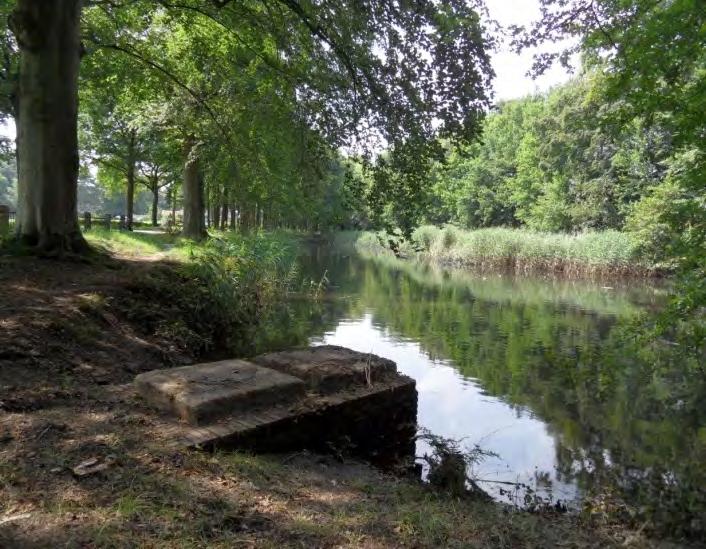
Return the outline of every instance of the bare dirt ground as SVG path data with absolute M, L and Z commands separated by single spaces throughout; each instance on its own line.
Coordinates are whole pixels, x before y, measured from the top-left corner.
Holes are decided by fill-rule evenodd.
M 494 504 L 458 500 L 435 493 L 411 481 L 389 477 L 364 465 L 301 453 L 279 456 L 168 450 L 161 436 L 161 419 L 141 402 L 130 385 L 135 373 L 191 360 L 167 342 L 146 334 L 122 312 L 121 301 L 127 299 L 129 286 L 155 264 L 154 257 L 123 259 L 95 264 L 67 263 L 41 259 L 0 257 L 0 547 L 521 547 L 560 547 L 651 546 L 641 535 L 596 522 L 586 524 L 573 517 L 534 515 L 512 511 Z M 77 477 L 72 468 L 90 458 L 107 467 L 93 474 Z

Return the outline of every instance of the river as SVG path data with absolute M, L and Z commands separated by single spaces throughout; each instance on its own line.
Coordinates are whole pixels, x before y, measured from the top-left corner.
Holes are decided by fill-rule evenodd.
M 577 507 L 585 497 L 619 488 L 644 503 L 643 487 L 658 470 L 662 480 L 675 471 L 676 464 L 694 459 L 694 441 L 705 435 L 704 413 L 683 413 L 691 404 L 660 397 L 659 389 L 636 357 L 624 352 L 625 331 L 640 315 L 653 315 L 665 305 L 666 289 L 644 282 L 618 282 L 572 281 L 443 270 L 388 258 L 366 259 L 353 255 L 339 255 L 320 247 L 302 259 L 302 275 L 308 280 L 327 280 L 327 290 L 316 300 L 294 300 L 280 311 L 264 333 L 260 351 L 303 343 L 340 345 L 395 360 L 400 372 L 416 379 L 419 396 L 418 424 L 433 434 L 458 440 L 469 449 L 476 445 L 494 454 L 474 466 L 473 475 L 494 498 L 526 507 L 540 500 Z M 421 440 L 416 451 L 420 455 L 429 450 Z

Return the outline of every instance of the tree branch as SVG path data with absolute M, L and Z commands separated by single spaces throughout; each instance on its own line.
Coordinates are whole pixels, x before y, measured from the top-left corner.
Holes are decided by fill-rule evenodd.
M 176 76 L 165 68 L 132 49 L 115 44 L 104 44 L 92 41 L 98 48 L 109 49 L 120 52 L 140 61 L 151 68 L 162 74 L 191 96 L 208 114 L 226 139 L 230 142 L 230 138 L 226 130 L 218 120 L 214 112 L 208 104 L 200 97 L 198 93 L 185 84 Z
M 197 7 L 181 4 L 177 4 L 163 0 L 157 0 L 159 4 L 168 9 L 173 9 L 193 12 L 207 18 L 229 32 L 233 37 L 236 40 L 254 55 L 266 64 L 270 68 L 282 74 L 292 80 L 293 75 L 279 66 L 273 61 L 258 51 L 246 41 L 233 29 L 219 20 L 211 14 Z

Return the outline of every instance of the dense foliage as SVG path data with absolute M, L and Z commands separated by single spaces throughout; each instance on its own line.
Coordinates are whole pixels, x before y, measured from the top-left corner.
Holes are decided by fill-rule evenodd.
M 30 166 L 29 146 L 39 146 L 34 156 L 57 153 L 75 158 L 76 96 L 80 96 L 80 150 L 83 163 L 92 165 L 101 183 L 113 191 L 124 186 L 127 227 L 132 227 L 136 189 L 141 184 L 153 195 L 153 223 L 159 222 L 158 208 L 167 198 L 174 223 L 183 203 L 185 235 L 204 237 L 204 211 L 212 227 L 294 225 L 311 229 L 352 220 L 349 165 L 341 156 L 341 146 L 355 153 L 374 176 L 373 194 L 405 196 L 407 211 L 416 207 L 430 161 L 440 156 L 439 138 L 467 144 L 480 135 L 480 121 L 490 105 L 490 38 L 481 19 L 482 3 L 466 0 L 407 2 L 328 3 L 263 0 L 246 2 L 194 0 L 182 2 L 129 0 L 34 4 L 19 0 L 3 4 L 0 15 L 6 23 L 0 46 L 5 65 L 0 68 L 0 120 L 14 120 L 29 138 L 18 140 L 19 157 Z M 35 189 L 18 208 L 18 237 L 43 249 L 58 247 L 80 252 L 84 247 L 75 221 L 77 173 L 72 163 L 59 184 L 68 200 L 52 209 L 37 206 L 53 183 L 45 171 L 20 170 L 20 188 Z M 46 81 L 18 77 L 33 62 L 48 74 L 70 71 L 51 86 L 64 89 L 60 100 Z M 71 139 L 34 138 L 33 133 L 42 133 L 41 118 L 66 122 Z M 370 162 L 371 152 L 387 146 L 388 163 Z M 53 221 L 38 223 L 29 212 L 35 209 Z M 54 70 L 52 49 L 67 56 Z M 80 78 L 68 66 L 81 57 Z M 20 119 L 18 105 L 36 106 Z M 58 37 L 67 41 L 62 47 L 50 42 Z
M 502 226 L 544 231 L 565 232 L 613 229 L 633 232 L 655 260 L 669 257 L 668 244 L 681 236 L 675 226 L 669 227 L 654 210 L 659 207 L 661 212 L 676 209 L 687 191 L 675 178 L 677 168 L 689 160 L 674 146 L 674 136 L 664 127 L 651 125 L 637 116 L 626 123 L 616 122 L 617 102 L 607 102 L 604 95 L 605 79 L 594 71 L 544 95 L 533 96 L 504 103 L 485 121 L 482 142 L 463 149 L 449 148 L 445 163 L 436 164 L 431 174 L 428 206 L 418 219 L 439 225 L 449 223 L 470 228 Z M 703 204 L 693 206 L 703 213 Z
M 585 77 L 557 89 L 543 97 L 531 97 L 502 105 L 498 113 L 490 117 L 485 127 L 484 140 L 469 151 L 454 152 L 446 169 L 439 169 L 436 185 L 439 202 L 437 217 L 448 217 L 469 226 L 524 225 L 534 229 L 557 231 L 612 228 L 621 229 L 635 204 L 665 172 L 665 158 L 669 152 L 669 138 L 662 132 L 647 130 L 638 119 L 619 127 L 610 127 L 611 106 L 596 98 L 597 77 Z

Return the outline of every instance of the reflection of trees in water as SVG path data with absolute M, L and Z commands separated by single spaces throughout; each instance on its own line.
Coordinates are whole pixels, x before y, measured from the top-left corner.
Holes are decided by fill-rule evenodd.
M 514 299 L 514 292 L 524 292 L 516 285 L 485 285 L 483 279 L 471 278 L 467 285 L 430 271 L 392 268 L 386 264 L 333 256 L 321 258 L 339 297 L 349 295 L 360 299 L 331 299 L 316 303 L 290 304 L 274 331 L 279 346 L 305 343 L 308 338 L 334 329 L 339 318 L 360 316 L 365 309 L 372 309 L 375 322 L 420 343 L 431 359 L 449 359 L 463 375 L 478 379 L 486 391 L 519 410 L 528 409 L 545 422 L 556 441 L 557 476 L 562 482 L 576 482 L 585 494 L 600 489 L 616 490 L 630 501 L 643 506 L 649 516 L 673 527 L 688 524 L 695 512 L 706 509 L 702 488 L 706 483 L 706 406 L 700 405 L 706 395 L 705 379 L 681 370 L 679 361 L 650 355 L 649 350 L 636 348 L 624 330 L 636 308 L 622 296 L 614 297 L 621 308 L 611 316 L 595 313 L 586 304 L 596 300 L 592 294 L 585 299 L 576 288 L 567 303 L 523 294 L 521 299 Z M 316 262 L 302 269 L 315 279 Z M 658 362 L 667 370 L 657 371 L 653 365 Z M 601 302 L 604 311 L 612 304 Z

